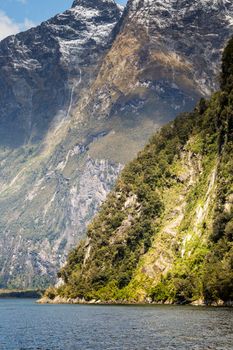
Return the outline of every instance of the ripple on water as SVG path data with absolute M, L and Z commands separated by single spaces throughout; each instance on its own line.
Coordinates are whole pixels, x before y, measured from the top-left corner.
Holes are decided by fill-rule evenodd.
M 0 300 L 0 350 L 119 350 L 223 350 L 233 350 L 233 309 L 223 308 L 211 308 L 171 306 L 106 306 L 64 305 L 36 305 L 33 300 L 10 300 Z

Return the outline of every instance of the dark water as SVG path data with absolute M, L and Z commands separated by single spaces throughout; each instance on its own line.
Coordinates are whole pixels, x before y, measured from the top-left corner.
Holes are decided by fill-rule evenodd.
M 71 305 L 36 305 L 33 300 L 0 300 L 0 350 L 35 350 L 117 350 L 134 350 L 159 349 L 170 350 L 174 349 L 195 350 L 233 350 L 233 309 L 171 306 L 93 306 Z

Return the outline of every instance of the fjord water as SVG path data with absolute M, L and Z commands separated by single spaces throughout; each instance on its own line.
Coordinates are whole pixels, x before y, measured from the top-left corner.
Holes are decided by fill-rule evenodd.
M 226 308 L 208 308 L 184 306 L 117 306 L 53 305 L 37 305 L 34 300 L 2 300 L 0 302 L 0 350 L 7 350 L 125 350 L 135 350 L 158 349 L 171 350 L 175 349 L 190 350 L 233 350 L 233 310 Z

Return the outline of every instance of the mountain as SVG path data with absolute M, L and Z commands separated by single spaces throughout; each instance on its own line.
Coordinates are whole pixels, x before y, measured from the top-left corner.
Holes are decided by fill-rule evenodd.
M 56 272 L 65 262 L 68 251 L 85 235 L 85 229 L 114 184 L 125 163 L 134 158 L 153 132 L 180 112 L 191 110 L 200 97 L 207 97 L 217 88 L 221 53 L 233 30 L 233 5 L 227 1 L 154 1 L 129 1 L 124 11 L 111 0 L 79 0 L 74 2 L 72 8 L 37 27 L 26 32 L 7 38 L 0 43 L 0 135 L 0 177 L 1 181 L 0 202 L 0 287 L 42 287 L 56 279 Z
M 19 288 L 41 286 L 54 278 L 56 269 L 63 263 L 65 258 L 64 249 L 69 250 L 78 240 L 78 227 L 83 227 L 110 189 L 121 166 L 114 166 L 106 160 L 97 160 L 86 157 L 84 165 L 82 158 L 87 151 L 87 145 L 98 137 L 98 133 L 89 129 L 88 140 L 82 140 L 83 136 L 72 127 L 72 108 L 96 77 L 102 58 L 109 48 L 114 36 L 113 31 L 121 16 L 122 10 L 112 1 L 89 1 L 81 0 L 74 2 L 71 9 L 28 31 L 5 39 L 0 44 L 0 136 L 0 173 L 1 179 L 0 208 L 1 212 L 0 229 L 0 285 Z
M 156 127 L 174 118 L 179 112 L 192 110 L 201 95 L 207 97 L 218 88 L 218 77 L 222 50 L 232 33 L 233 4 L 228 1 L 167 1 L 129 0 L 124 13 L 121 19 L 119 32 L 103 62 L 96 80 L 92 87 L 92 92 L 87 102 L 86 113 L 96 116 L 96 112 L 102 118 L 109 118 L 117 123 L 113 133 L 95 143 L 95 149 L 91 151 L 94 156 L 108 157 L 117 161 L 125 162 L 133 158 L 142 147 L 148 137 Z M 127 136 L 127 154 L 125 151 L 124 140 Z M 106 146 L 111 142 L 111 148 Z
M 192 113 L 184 113 L 171 122 L 154 135 L 148 145 L 139 154 L 136 159 L 128 164 L 122 172 L 113 191 L 109 194 L 99 213 L 89 226 L 86 239 L 74 250 L 70 253 L 67 263 L 59 273 L 64 283 L 54 290 L 49 288 L 46 295 L 51 298 L 63 302 L 74 298 L 73 302 L 96 300 L 108 302 L 167 302 L 185 303 L 196 302 L 200 299 L 210 303 L 222 301 L 228 303 L 233 301 L 233 164 L 232 156 L 233 144 L 233 39 L 231 39 L 223 55 L 221 83 L 221 91 L 213 94 L 209 101 L 202 98 Z
M 81 91 L 97 73 L 101 59 L 110 45 L 112 30 L 121 17 L 121 11 L 114 2 L 98 1 L 88 1 L 82 0 L 74 3 L 71 9 L 43 23 L 39 26 L 28 31 L 7 38 L 0 43 L 0 84 L 1 88 L 0 101 L 0 111 L 1 117 L 0 132 L 1 144 L 10 147 L 14 147 L 43 139 L 54 118 L 64 118 L 68 116 L 70 103 L 77 100 Z

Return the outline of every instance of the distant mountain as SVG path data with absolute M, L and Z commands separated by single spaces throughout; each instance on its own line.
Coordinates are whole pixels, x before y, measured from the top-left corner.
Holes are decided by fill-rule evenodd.
M 126 162 L 133 158 L 156 129 L 169 120 L 173 119 L 177 113 L 191 109 L 200 97 L 208 97 L 218 86 L 219 64 L 222 50 L 233 31 L 233 5 L 227 1 L 196 1 L 191 3 L 187 1 L 129 1 L 122 15 L 122 9 L 111 0 L 82 0 L 74 2 L 72 8 L 37 27 L 26 32 L 7 38 L 0 43 L 0 156 L 0 238 L 0 256 L 1 286 L 24 287 L 43 286 L 55 280 L 56 270 L 65 263 L 67 253 L 84 236 L 87 225 L 114 184 L 117 176 Z
M 146 302 L 187 303 L 204 301 L 208 303 L 233 303 L 233 297 L 233 163 L 232 157 L 233 149 L 233 39 L 231 39 L 223 55 L 222 90 L 212 95 L 210 100 L 201 100 L 193 112 L 183 114 L 157 132 L 137 158 L 126 166 L 118 180 L 114 189 L 108 196 L 100 211 L 88 228 L 87 238 L 69 255 L 68 262 L 59 274 L 64 283 L 56 289 L 48 289 L 46 296 L 59 302 L 91 300 L 109 302 Z

